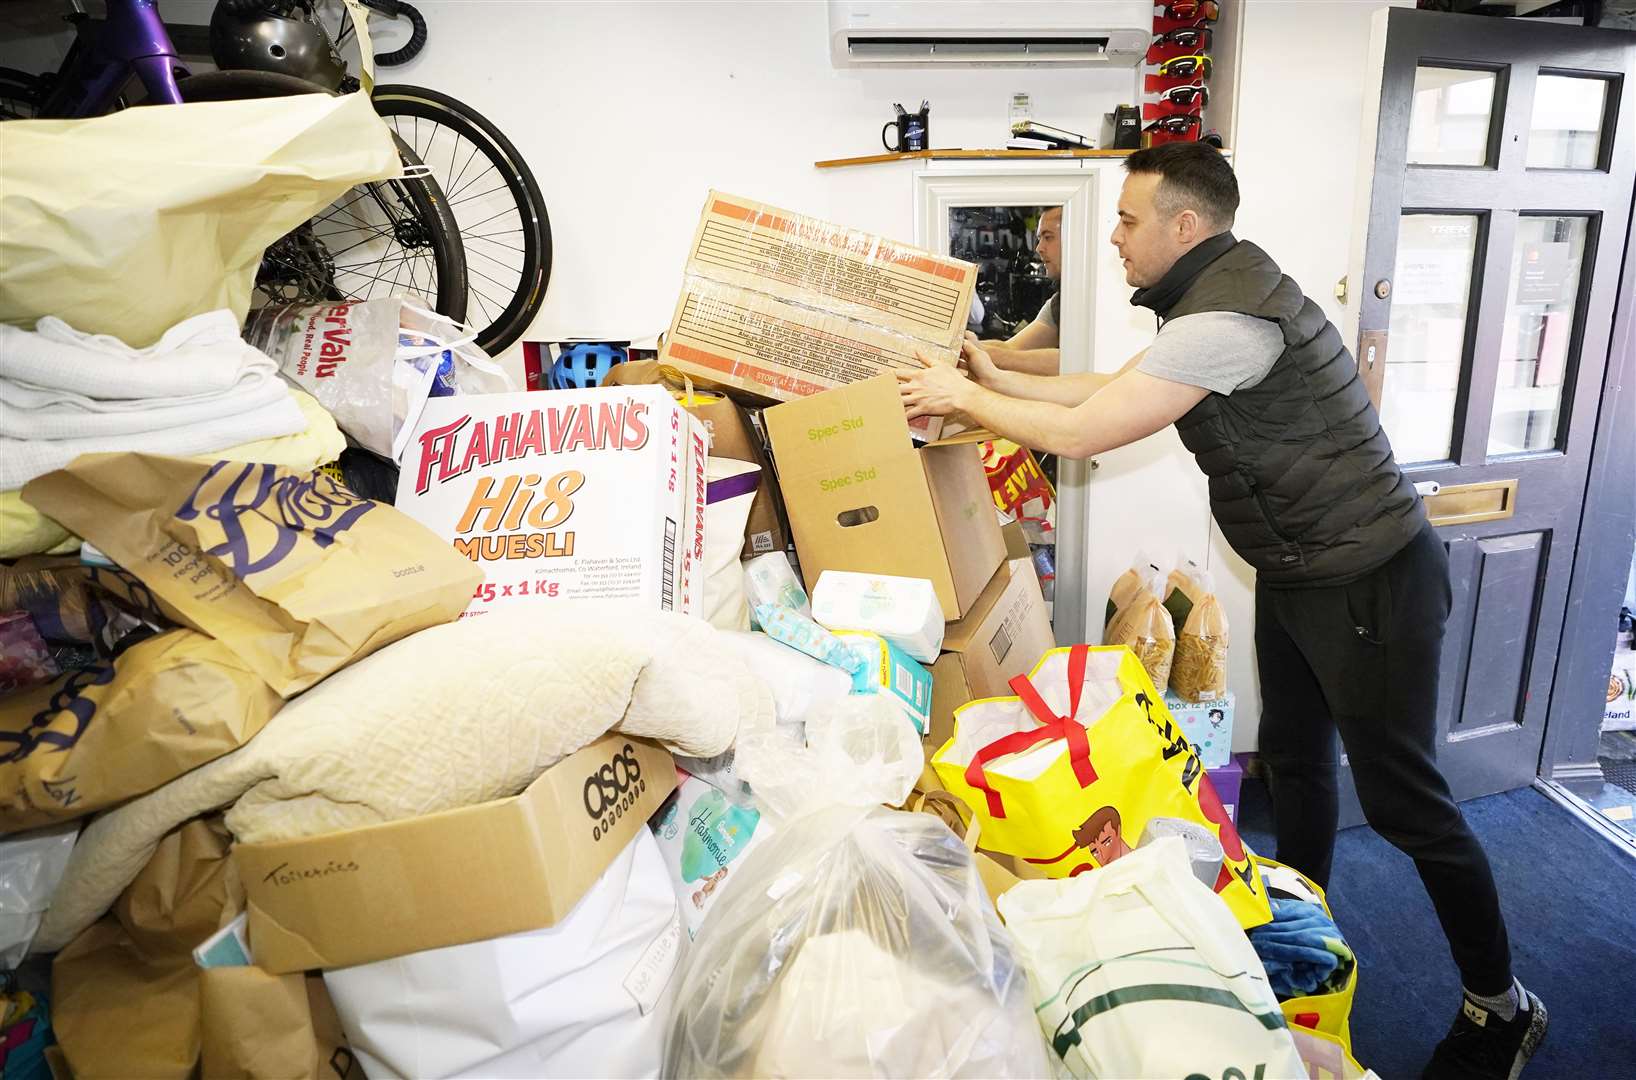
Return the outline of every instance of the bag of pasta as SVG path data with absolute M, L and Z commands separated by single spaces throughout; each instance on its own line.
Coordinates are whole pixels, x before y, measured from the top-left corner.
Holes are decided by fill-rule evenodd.
M 1119 611 L 1123 610 L 1142 590 L 1147 576 L 1156 573 L 1162 574 L 1157 561 L 1149 557 L 1147 553 L 1139 551 L 1131 567 L 1126 569 L 1113 583 L 1105 609 L 1104 624 L 1105 631 L 1110 627 Z
M 1178 632 L 1185 626 L 1193 608 L 1211 589 L 1206 583 L 1208 576 L 1199 565 L 1180 555 L 1175 568 L 1171 570 L 1166 578 L 1161 596 L 1165 607 L 1171 615 L 1173 625 Z
M 1176 643 L 1176 636 L 1172 618 L 1160 600 L 1163 578 L 1157 570 L 1151 570 L 1143 578 L 1137 592 L 1118 612 L 1104 634 L 1104 645 L 1125 645 L 1134 652 L 1160 695 L 1164 694 L 1169 683 Z
M 1185 700 L 1196 702 L 1223 697 L 1227 689 L 1227 658 L 1229 642 L 1229 629 L 1226 615 L 1213 589 L 1213 581 L 1208 573 L 1200 573 L 1195 580 L 1200 593 L 1191 605 L 1185 623 L 1179 625 L 1170 681 L 1170 690 Z

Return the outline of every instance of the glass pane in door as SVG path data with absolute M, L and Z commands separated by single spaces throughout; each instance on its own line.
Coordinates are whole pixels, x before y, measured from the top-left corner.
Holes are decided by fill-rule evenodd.
M 1579 292 L 1579 281 L 1588 233 L 1588 219 L 1582 216 L 1520 216 L 1512 259 L 1488 449 L 1489 456 L 1553 449 L 1558 444 L 1559 416 L 1565 384 L 1571 376 L 1570 349 Z
M 1497 80 L 1495 72 L 1430 66 L 1421 66 L 1416 69 L 1407 154 L 1408 164 L 1455 166 L 1482 166 L 1488 164 L 1489 133 Z
M 1465 344 L 1467 315 L 1479 227 L 1478 215 L 1408 214 L 1401 218 L 1392 284 L 1388 350 L 1380 416 L 1398 460 L 1404 463 L 1437 461 L 1449 459 Z
M 1525 165 L 1535 168 L 1592 169 L 1597 167 L 1608 82 L 1601 78 L 1549 75 L 1541 75 L 1537 81 Z

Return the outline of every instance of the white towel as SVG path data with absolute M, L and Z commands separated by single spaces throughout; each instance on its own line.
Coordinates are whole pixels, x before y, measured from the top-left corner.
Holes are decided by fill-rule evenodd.
M 108 437 L 69 439 L 0 439 L 0 491 L 19 489 L 36 477 L 67 466 L 82 453 L 134 452 L 186 457 L 203 455 L 253 441 L 291 435 L 305 431 L 308 424 L 287 387 L 279 386 L 283 398 L 247 412 L 202 421 L 182 427 Z
M 41 318 L 32 332 L 0 324 L 0 491 L 17 489 L 35 477 L 69 464 L 79 453 L 133 451 L 188 456 L 206 454 L 254 440 L 298 434 L 308 427 L 270 357 L 244 342 L 232 314 L 224 309 L 183 320 L 147 349 L 133 349 L 112 336 L 80 333 L 56 317 Z
M 244 342 L 232 313 L 224 309 L 188 318 L 172 327 L 157 343 L 145 349 L 133 349 L 112 336 L 85 334 L 54 317 L 41 318 L 32 332 L 0 323 L 0 377 L 40 388 L 66 391 L 101 400 L 173 398 L 227 390 L 258 370 L 276 376 L 276 364 L 263 353 Z

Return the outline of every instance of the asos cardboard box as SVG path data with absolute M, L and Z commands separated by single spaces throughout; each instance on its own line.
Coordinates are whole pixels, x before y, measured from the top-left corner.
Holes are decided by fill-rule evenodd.
M 642 740 L 609 733 L 546 770 L 519 796 L 415 818 L 296 840 L 237 845 L 233 850 L 246 892 L 250 945 L 255 963 L 273 973 L 347 966 L 554 925 L 572 908 L 676 787 L 676 770 L 669 752 Z
M 969 613 L 1006 553 L 977 446 L 970 443 L 931 443 L 917 449 L 911 441 L 895 378 L 886 374 L 768 409 L 763 415 L 772 443 L 787 512 L 809 595 L 823 569 L 926 578 L 932 582 L 947 621 L 959 619 Z
M 951 363 L 957 358 L 973 296 L 977 269 L 974 265 L 750 200 L 712 191 L 708 196 L 687 262 L 683 289 L 661 352 L 661 362 L 770 401 L 789 401 L 899 368 L 919 368 L 916 352 Z M 916 422 L 921 435 L 935 433 L 936 424 Z
M 1030 564 L 1002 564 L 966 618 L 947 625 L 942 654 L 932 667 L 931 721 L 924 740 L 928 758 L 954 735 L 954 711 L 972 700 L 1012 695 L 1008 682 L 1017 675 L 1029 673 L 1044 653 L 1057 646 L 1040 587 Z M 941 787 L 928 763 L 920 784 Z
M 402 461 L 396 507 L 430 528 L 484 570 L 485 579 L 464 615 L 480 615 L 498 606 L 528 605 L 548 617 L 559 604 L 580 599 L 627 601 L 646 608 L 692 612 L 703 597 L 703 525 L 708 437 L 704 426 L 659 385 L 440 397 L 429 399 Z

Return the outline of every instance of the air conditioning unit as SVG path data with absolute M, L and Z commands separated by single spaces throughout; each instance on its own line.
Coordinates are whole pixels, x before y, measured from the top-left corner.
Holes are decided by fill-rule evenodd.
M 1142 61 L 1152 40 L 1153 4 L 1145 0 L 828 0 L 831 57 L 836 67 L 967 65 L 972 66 L 1134 66 Z

